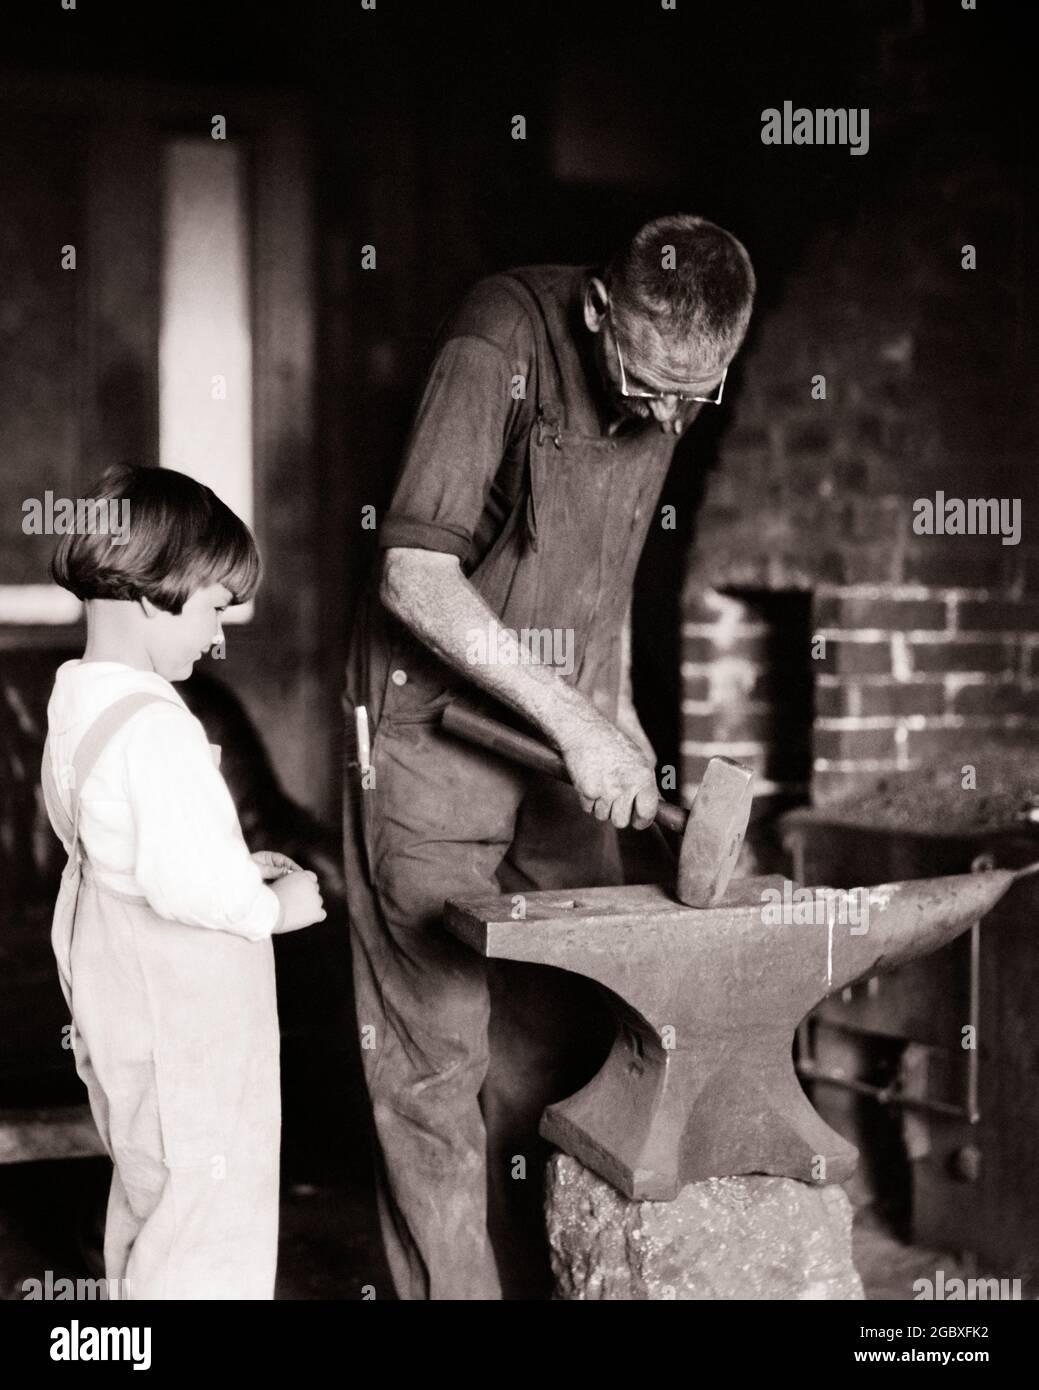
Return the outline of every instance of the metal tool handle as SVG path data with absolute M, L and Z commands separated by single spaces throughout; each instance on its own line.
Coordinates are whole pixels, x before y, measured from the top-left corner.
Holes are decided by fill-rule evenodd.
M 527 735 L 463 705 L 449 703 L 441 714 L 441 725 L 449 733 L 466 741 L 488 749 L 512 761 L 565 782 L 571 781 L 564 759 L 557 751 Z M 688 815 L 682 808 L 660 800 L 655 817 L 656 823 L 678 835 L 684 832 Z

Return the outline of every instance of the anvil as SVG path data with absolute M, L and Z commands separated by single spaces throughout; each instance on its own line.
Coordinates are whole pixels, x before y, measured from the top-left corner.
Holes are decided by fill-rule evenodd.
M 735 880 L 718 906 L 698 909 L 681 905 L 656 885 L 531 892 L 521 902 L 507 894 L 446 904 L 445 923 L 456 936 L 484 956 L 548 965 L 586 976 L 607 990 L 619 1025 L 612 1049 L 600 1072 L 581 1091 L 544 1111 L 539 1132 L 633 1199 L 673 1200 L 683 1185 L 711 1177 L 764 1173 L 820 1183 L 842 1182 L 854 1171 L 858 1151 L 825 1124 L 799 1086 L 791 1056 L 794 1032 L 807 1013 L 830 994 L 854 982 L 940 948 L 982 917 L 1029 867 L 880 885 L 864 890 L 869 916 L 842 925 L 833 889 L 810 889 L 817 911 L 797 910 L 786 925 L 765 909 L 786 882 L 779 876 Z

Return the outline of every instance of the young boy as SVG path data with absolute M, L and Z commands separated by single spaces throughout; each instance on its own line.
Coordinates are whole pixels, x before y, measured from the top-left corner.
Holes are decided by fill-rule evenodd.
M 247 852 L 233 804 L 203 730 L 169 682 L 187 679 L 197 658 L 222 636 L 219 616 L 228 605 L 248 601 L 259 583 L 260 560 L 249 529 L 206 487 L 171 469 L 123 467 L 109 470 L 90 496 L 130 517 L 119 545 L 102 532 L 64 536 L 51 566 L 54 579 L 86 603 L 87 640 L 83 658 L 60 666 L 48 710 L 49 734 L 41 768 L 48 814 L 69 855 L 54 916 L 52 942 L 72 1019 L 73 1052 L 101 1136 L 114 1164 L 105 1235 L 106 1277 L 130 1299 L 271 1299 L 277 1248 L 280 1125 L 279 1040 L 271 934 L 296 930 L 325 918 L 316 879 L 282 856 Z

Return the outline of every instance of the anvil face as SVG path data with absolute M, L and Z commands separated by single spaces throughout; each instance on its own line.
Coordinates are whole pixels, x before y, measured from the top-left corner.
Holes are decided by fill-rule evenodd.
M 612 1050 L 600 1073 L 576 1095 L 544 1111 L 541 1134 L 634 1199 L 671 1200 L 687 1182 L 759 1172 L 821 1183 L 845 1181 L 854 1170 L 858 1152 L 824 1123 L 800 1087 L 792 1062 L 793 1033 L 805 1015 L 830 994 L 861 977 L 887 970 L 950 942 L 988 911 L 1018 876 L 1010 870 L 988 872 L 855 889 L 869 908 L 865 917 L 842 921 L 831 889 L 799 890 L 799 909 L 780 924 L 769 906 L 785 888 L 781 876 L 735 881 L 718 907 L 700 909 L 684 906 L 653 885 L 529 893 L 525 897 L 525 917 L 516 921 L 516 898 L 508 894 L 445 904 L 445 923 L 457 937 L 485 956 L 549 965 L 586 976 L 610 990 L 619 1028 Z

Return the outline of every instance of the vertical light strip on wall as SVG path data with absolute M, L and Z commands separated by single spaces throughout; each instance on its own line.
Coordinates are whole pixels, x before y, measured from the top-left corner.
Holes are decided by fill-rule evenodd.
M 163 220 L 159 358 L 159 458 L 161 466 L 177 469 L 206 484 L 251 527 L 253 521 L 252 354 L 244 156 L 232 141 L 176 137 L 165 143 L 163 166 Z M 240 620 L 250 616 L 250 606 L 228 611 Z

